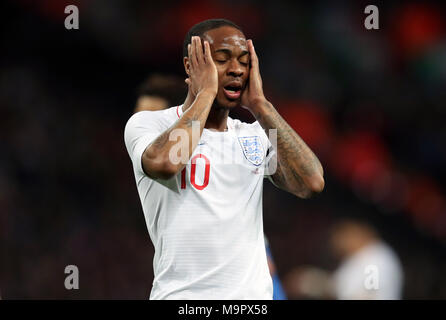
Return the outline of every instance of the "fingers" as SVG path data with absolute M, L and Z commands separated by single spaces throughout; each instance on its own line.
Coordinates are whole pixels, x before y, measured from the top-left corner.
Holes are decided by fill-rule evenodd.
M 258 68 L 259 63 L 258 60 L 252 40 L 251 39 L 247 41 L 248 43 L 248 49 L 250 54 L 251 64 L 252 67 Z
M 199 61 L 197 55 L 197 51 L 196 47 L 197 47 L 196 37 L 192 37 L 191 42 L 192 43 L 188 44 L 188 50 L 189 58 L 192 70 L 197 68 L 199 63 Z
M 206 63 L 213 62 L 210 48 L 210 45 L 208 41 L 204 41 L 204 43 L 205 59 Z
M 190 44 L 188 44 L 188 55 L 190 66 L 191 71 L 195 69 L 196 64 L 196 60 L 192 50 L 192 45 Z
M 200 37 L 196 36 L 197 37 L 194 37 L 195 48 L 195 52 L 198 64 L 204 62 L 203 51 L 202 43 Z
M 203 63 L 207 63 L 208 61 L 212 61 L 211 51 L 210 49 L 210 45 L 208 41 L 203 41 L 203 44 L 200 37 L 198 36 L 194 36 L 191 38 L 191 42 L 188 46 L 188 55 L 190 60 L 193 65 L 193 67 L 197 67 L 199 64 Z
M 205 63 L 209 59 L 205 57 L 206 53 L 203 52 L 206 50 L 206 42 L 205 40 L 204 49 L 200 38 L 201 37 L 195 36 L 193 36 L 189 45 L 188 43 L 188 55 L 191 66 L 192 69 L 196 69 L 200 64 Z M 208 43 L 207 47 L 208 47 L 209 55 L 211 58 L 210 53 L 210 48 Z
M 248 83 L 252 84 L 253 89 L 254 87 L 258 89 L 258 90 L 262 90 L 262 79 L 260 74 L 259 63 L 252 40 L 248 40 L 247 42 L 248 44 L 248 48 L 250 55 L 251 68 L 250 73 L 250 82 Z

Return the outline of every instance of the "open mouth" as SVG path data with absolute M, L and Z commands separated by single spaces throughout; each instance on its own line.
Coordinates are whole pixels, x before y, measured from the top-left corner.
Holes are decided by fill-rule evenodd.
M 231 100 L 235 100 L 239 98 L 241 94 L 242 88 L 243 87 L 239 84 L 231 84 L 224 87 L 224 92 L 227 98 Z

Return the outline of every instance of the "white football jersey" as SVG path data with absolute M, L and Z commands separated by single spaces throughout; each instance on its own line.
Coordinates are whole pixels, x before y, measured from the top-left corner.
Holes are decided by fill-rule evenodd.
M 144 111 L 134 114 L 127 123 L 125 130 L 125 145 L 132 161 L 137 187 L 150 236 L 155 248 L 154 262 L 154 279 L 150 299 L 272 299 L 272 280 L 268 269 L 263 232 L 262 203 L 263 180 L 267 161 L 273 153 L 267 156 L 267 150 L 271 145 L 266 134 L 258 122 L 248 124 L 228 117 L 227 123 L 228 131 L 221 132 L 204 129 L 197 146 L 184 169 L 169 180 L 151 179 L 142 171 L 141 156 L 148 145 L 163 132 L 174 124 L 182 114 L 182 105 L 159 111 Z
M 334 274 L 334 285 L 337 298 L 343 300 L 359 299 L 372 300 L 396 300 L 401 299 L 402 295 L 403 279 L 403 271 L 399 259 L 395 253 L 388 245 L 383 242 L 376 242 L 365 247 L 344 261 L 339 267 Z

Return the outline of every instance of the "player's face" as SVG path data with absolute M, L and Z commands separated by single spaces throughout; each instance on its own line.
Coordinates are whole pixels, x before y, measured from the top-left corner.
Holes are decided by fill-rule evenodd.
M 225 26 L 216 29 L 210 30 L 203 35 L 203 39 L 209 41 L 212 55 L 214 61 L 218 72 L 219 87 L 216 98 L 217 105 L 228 108 L 240 106 L 241 98 L 244 89 L 248 80 L 250 60 L 246 39 L 244 35 L 237 29 L 229 26 Z
M 334 229 L 331 236 L 331 243 L 332 249 L 335 255 L 339 258 L 344 258 L 352 253 L 358 247 L 359 235 L 361 231 L 355 223 L 344 222 L 337 225 Z

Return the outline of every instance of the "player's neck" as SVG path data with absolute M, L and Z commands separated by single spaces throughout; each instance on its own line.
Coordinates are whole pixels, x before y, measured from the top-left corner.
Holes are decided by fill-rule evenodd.
M 216 106 L 214 102 L 214 104 L 209 113 L 205 126 L 206 129 L 209 129 L 215 131 L 220 131 L 222 132 L 227 131 L 227 120 L 229 113 L 229 109 Z
M 209 113 L 207 120 L 205 124 L 205 128 L 215 131 L 220 131 L 222 132 L 227 131 L 227 120 L 229 113 L 229 109 L 225 108 L 221 108 L 214 103 Z M 188 93 L 188 94 L 183 105 L 183 113 L 191 106 L 195 99 L 192 95 Z

